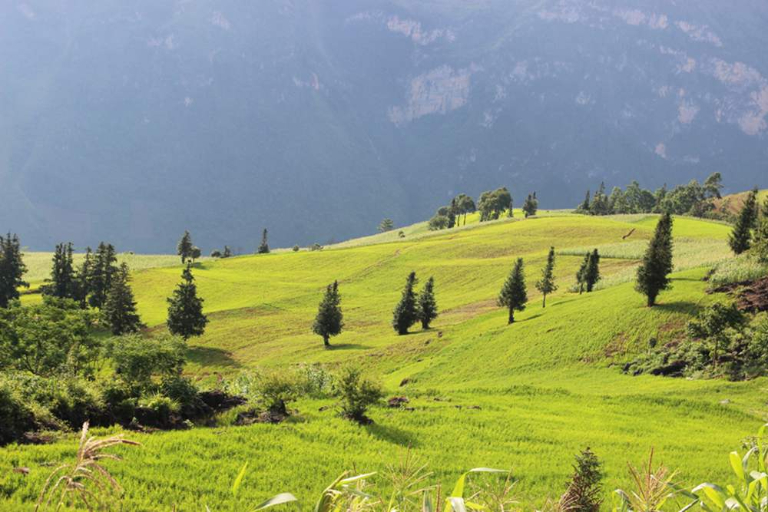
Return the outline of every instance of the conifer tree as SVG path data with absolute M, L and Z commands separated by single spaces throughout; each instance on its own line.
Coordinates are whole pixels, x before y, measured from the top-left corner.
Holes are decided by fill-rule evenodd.
M 327 286 L 325 294 L 319 305 L 318 312 L 313 327 L 313 332 L 318 335 L 322 336 L 325 348 L 331 348 L 329 341 L 330 337 L 338 335 L 342 332 L 344 326 L 341 305 L 341 296 L 338 290 L 338 282 L 334 280 L 334 283 Z
M 419 320 L 420 317 L 418 309 L 418 305 L 416 295 L 414 290 L 417 280 L 415 272 L 411 272 L 407 278 L 406 285 L 403 290 L 401 299 L 394 310 L 392 324 L 394 329 L 399 335 L 403 335 L 407 334 L 410 327 Z
M 595 248 L 589 256 L 585 274 L 585 283 L 587 292 L 592 292 L 595 285 L 600 279 L 599 264 L 600 257 L 597 249 Z
M 189 232 L 185 230 L 184 234 L 177 244 L 177 253 L 181 258 L 182 265 L 189 258 L 191 258 L 192 250 L 194 246 Z
M 269 246 L 268 243 L 268 232 L 266 228 L 264 228 L 262 236 L 262 240 L 257 252 L 259 253 L 257 254 L 266 254 L 270 252 Z
M 101 309 L 106 301 L 107 294 L 111 286 L 112 280 L 118 269 L 116 265 L 117 258 L 114 247 L 110 244 L 101 242 L 98 247 L 94 257 L 89 279 L 89 288 L 90 294 L 87 300 L 92 307 Z
M 128 265 L 123 262 L 111 281 L 110 287 L 104 307 L 102 311 L 102 315 L 105 321 L 110 327 L 112 334 L 117 335 L 136 332 L 141 327 L 141 323 L 139 315 L 136 310 L 136 303 L 129 282 L 130 279 Z
M 4 237 L 0 234 L 0 308 L 6 308 L 12 300 L 18 299 L 20 295 L 18 289 L 21 285 L 27 287 L 30 285 L 23 280 L 23 276 L 27 269 L 23 261 L 22 256 L 20 243 L 18 235 L 9 233 Z
M 378 232 L 382 233 L 390 231 L 394 228 L 394 224 L 391 218 L 384 218 L 380 223 L 378 227 Z
M 518 258 L 510 274 L 505 282 L 498 298 L 498 304 L 499 306 L 508 308 L 508 324 L 514 323 L 514 310 L 523 311 L 527 302 L 527 295 L 523 264 L 523 258 Z
M 191 265 L 187 264 L 182 274 L 182 281 L 173 292 L 173 296 L 167 299 L 169 303 L 167 325 L 171 334 L 178 335 L 186 340 L 190 337 L 202 335 L 208 322 L 207 316 L 203 314 L 203 299 L 198 297 L 195 283 L 191 270 Z
M 755 250 L 758 260 L 762 263 L 768 263 L 768 198 L 767 196 L 762 207 L 762 211 L 755 234 Z
M 647 304 L 650 308 L 655 305 L 657 296 L 661 291 L 669 288 L 670 282 L 668 275 L 673 270 L 672 257 L 672 219 L 669 213 L 664 213 L 658 221 L 653 237 L 650 242 L 637 273 L 636 290 L 647 297 Z
M 548 294 L 556 291 L 558 287 L 554 282 L 553 272 L 555 261 L 555 252 L 554 247 L 551 247 L 548 255 L 547 262 L 542 272 L 542 279 L 536 283 L 536 287 L 543 295 L 542 307 L 544 308 L 546 304 L 546 298 Z
M 577 211 L 584 213 L 589 213 L 590 211 L 590 195 L 591 195 L 589 190 L 587 190 L 585 198 L 583 202 L 581 203 L 577 209 Z
M 453 198 L 450 205 L 448 208 L 448 228 L 450 229 L 456 226 L 456 221 L 457 211 L 456 200 L 457 199 Z
M 757 187 L 750 192 L 745 201 L 733 230 L 729 237 L 729 244 L 733 252 L 738 255 L 746 251 L 751 247 L 752 237 L 752 229 L 756 227 L 757 215 Z
M 78 287 L 73 262 L 73 243 L 61 243 L 56 246 L 52 260 L 52 265 L 51 276 L 45 285 L 41 287 L 42 294 L 60 298 L 78 299 Z
M 568 510 L 576 512 L 598 512 L 602 503 L 602 487 L 601 483 L 603 476 L 601 464 L 597 457 L 588 447 L 576 457 L 576 463 L 573 467 L 574 471 L 570 484 L 560 502 L 569 504 Z
M 88 306 L 88 298 L 91 288 L 91 279 L 93 264 L 93 254 L 91 248 L 87 246 L 83 261 L 78 270 L 76 276 L 76 295 L 75 300 L 80 303 L 80 307 L 84 309 Z
M 438 310 L 434 293 L 434 280 L 431 276 L 427 281 L 423 289 L 420 293 L 418 299 L 418 309 L 423 330 L 429 329 L 431 323 L 438 315 Z
M 222 253 L 222 258 L 228 258 L 232 256 L 232 252 L 230 247 L 227 245 L 225 245 L 224 248 L 223 255 Z
M 583 293 L 586 287 L 586 282 L 587 270 L 589 265 L 591 254 L 590 252 L 587 252 L 577 272 L 576 277 L 577 282 L 579 290 L 579 294 Z
M 508 211 L 508 218 L 514 218 L 514 212 L 513 199 L 510 199 L 510 203 Z

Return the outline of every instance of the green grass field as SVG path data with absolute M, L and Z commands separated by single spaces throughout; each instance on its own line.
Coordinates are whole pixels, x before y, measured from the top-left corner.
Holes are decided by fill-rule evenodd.
M 382 471 L 409 450 L 430 466 L 436 481 L 452 482 L 462 471 L 479 465 L 511 469 L 517 481 L 515 491 L 523 508 L 530 510 L 563 491 L 574 453 L 589 445 L 606 464 L 606 492 L 628 483 L 626 462 L 640 463 L 654 447 L 657 459 L 681 471 L 678 480 L 685 484 L 725 480 L 730 471 L 726 455 L 768 418 L 768 379 L 737 383 L 622 375 L 621 364 L 647 348 L 651 337 L 663 343 L 681 334 L 688 319 L 706 305 L 723 297 L 707 294 L 706 269 L 732 258 L 725 243 L 730 228 L 722 223 L 677 217 L 674 288 L 662 294 L 657 308 L 648 309 L 630 281 L 657 218 L 651 215 L 596 218 L 549 211 L 547 215 L 524 220 L 520 217 L 481 224 L 471 217 L 465 228 L 429 233 L 423 224 L 378 235 L 314 251 L 288 252 L 199 262 L 194 272 L 211 321 L 204 337 L 191 340 L 189 372 L 203 382 L 253 367 L 282 367 L 307 362 L 360 365 L 382 381 L 390 395 L 407 395 L 415 411 L 378 408 L 371 413 L 376 424 L 362 428 L 338 418 L 328 400 L 301 400 L 291 405 L 299 412 L 285 424 L 210 428 L 131 436 L 144 447 L 120 450 L 127 460 L 110 466 L 126 489 L 124 510 L 205 510 L 244 510 L 276 492 L 293 491 L 301 503 L 285 510 L 308 510 L 314 497 L 343 470 Z M 75 436 L 49 446 L 11 446 L 0 450 L 0 510 L 29 508 L 54 462 L 73 455 Z M 434 275 L 441 314 L 431 330 L 398 337 L 390 326 L 391 314 L 407 275 L 413 269 L 422 281 Z M 167 298 L 180 278 L 181 267 L 159 265 L 134 271 L 133 285 L 142 318 L 152 331 L 164 329 Z M 311 325 L 325 285 L 339 280 L 346 322 L 345 332 L 333 340 L 334 350 L 323 350 L 321 339 L 311 333 Z M 513 326 L 506 326 L 506 314 L 495 306 L 496 295 L 517 256 L 525 259 L 530 301 Z M 585 249 L 600 248 L 603 286 L 592 294 L 569 293 Z M 548 298 L 545 309 L 534 286 L 551 244 L 558 250 L 556 273 L 559 290 Z M 237 502 L 230 499 L 230 485 L 245 461 L 250 466 Z M 8 472 L 19 465 L 31 468 L 28 476 Z

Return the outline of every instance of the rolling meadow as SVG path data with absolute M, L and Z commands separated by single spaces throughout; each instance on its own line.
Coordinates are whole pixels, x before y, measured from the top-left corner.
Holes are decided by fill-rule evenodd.
M 514 218 L 482 223 L 472 214 L 464 227 L 430 233 L 424 223 L 315 250 L 288 251 L 196 262 L 193 271 L 210 322 L 204 335 L 190 340 L 187 373 L 202 387 L 214 387 L 248 369 L 286 370 L 316 363 L 330 369 L 351 363 L 382 383 L 388 395 L 408 397 L 408 408 L 375 407 L 370 413 L 374 424 L 362 426 L 340 419 L 330 398 L 302 398 L 288 405 L 294 413 L 280 425 L 233 426 L 224 416 L 217 424 L 184 431 L 126 434 L 142 446 L 117 449 L 125 461 L 108 463 L 111 472 L 126 489 L 121 510 L 248 510 L 272 494 L 290 491 L 300 500 L 285 510 L 307 510 L 329 482 L 346 470 L 384 474 L 408 453 L 429 467 L 434 482 L 452 482 L 463 471 L 480 466 L 510 470 L 519 507 L 530 510 L 559 495 L 568 480 L 574 455 L 589 446 L 604 463 L 606 498 L 612 489 L 630 484 L 627 462 L 640 465 L 654 448 L 656 459 L 679 471 L 675 480 L 687 486 L 706 480 L 727 480 L 731 471 L 727 455 L 768 418 L 768 379 L 739 382 L 625 375 L 621 367 L 655 342 L 663 344 L 681 336 L 689 319 L 725 295 L 709 292 L 705 279 L 714 267 L 732 264 L 727 223 L 675 216 L 673 234 L 675 242 L 673 285 L 651 309 L 633 288 L 634 272 L 656 224 L 657 215 L 619 215 L 596 217 L 549 211 L 524 220 L 518 212 Z M 74 456 L 75 434 L 47 446 L 10 445 L 0 450 L 0 510 L 30 510 L 45 479 L 57 462 Z M 182 267 L 175 256 L 134 257 L 132 284 L 141 317 L 151 334 L 164 331 L 168 297 L 178 282 Z M 399 337 L 390 326 L 393 308 L 410 271 L 423 283 L 433 275 L 440 314 L 429 331 L 414 327 L 409 335 Z M 336 279 L 342 296 L 345 330 L 327 351 L 311 327 L 324 288 Z M 513 325 L 507 325 L 506 312 L 495 304 L 498 293 L 516 257 L 524 257 L 529 303 Z M 575 275 L 586 250 L 600 250 L 602 279 L 593 293 L 575 293 Z M 552 244 L 557 254 L 555 273 L 558 290 L 548 297 L 545 309 L 534 286 Z M 245 463 L 248 467 L 237 495 L 231 492 L 232 483 Z M 386 489 L 387 479 L 373 476 L 371 482 Z M 9 471 L 22 466 L 30 469 L 27 475 Z M 100 436 L 120 429 L 93 429 Z M 26 294 L 25 303 L 39 300 L 35 294 Z

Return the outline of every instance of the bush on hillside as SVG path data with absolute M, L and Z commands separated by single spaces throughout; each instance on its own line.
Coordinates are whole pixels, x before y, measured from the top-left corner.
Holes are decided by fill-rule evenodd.
M 347 367 L 342 369 L 337 377 L 336 386 L 341 399 L 341 415 L 346 418 L 357 422 L 360 424 L 369 424 L 373 421 L 365 415 L 369 407 L 380 402 L 384 395 L 383 390 L 379 384 L 369 379 L 362 376 L 360 370 L 352 367 Z
M 114 363 L 115 375 L 128 385 L 143 390 L 154 388 L 153 377 L 167 378 L 175 376 L 180 374 L 186 362 L 185 350 L 187 346 L 181 338 L 170 336 L 155 338 L 148 338 L 135 334 L 131 334 L 112 339 L 108 344 L 107 354 Z
M 25 433 L 34 429 L 35 425 L 35 420 L 34 415 L 27 402 L 18 392 L 4 382 L 0 382 L 0 419 L 0 447 L 12 442 L 20 440 Z

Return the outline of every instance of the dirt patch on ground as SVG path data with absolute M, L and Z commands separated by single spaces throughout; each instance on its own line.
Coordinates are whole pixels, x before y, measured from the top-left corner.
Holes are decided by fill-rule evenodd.
M 741 289 L 737 295 L 738 299 L 737 304 L 740 310 L 754 313 L 757 312 L 768 311 L 768 276 L 755 281 Z
M 727 293 L 735 296 L 737 305 L 741 311 L 753 313 L 765 311 L 768 311 L 768 277 L 764 277 L 757 280 L 735 283 L 718 287 L 711 292 L 716 293 Z

